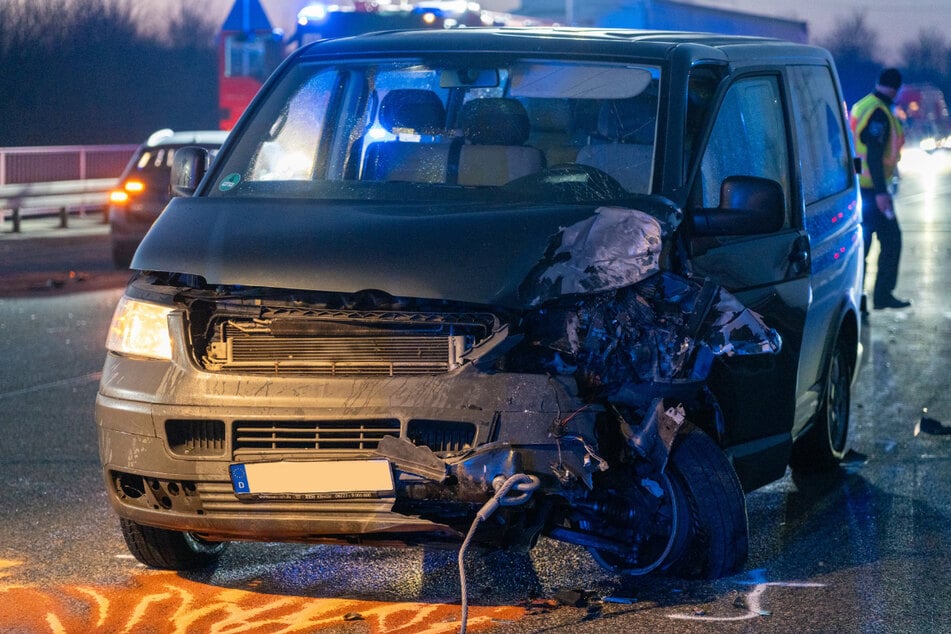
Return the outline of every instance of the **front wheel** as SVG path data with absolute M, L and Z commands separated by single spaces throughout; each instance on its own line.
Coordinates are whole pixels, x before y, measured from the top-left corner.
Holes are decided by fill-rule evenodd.
M 718 578 L 734 574 L 742 568 L 748 555 L 748 525 L 744 493 L 734 469 L 721 449 L 706 433 L 686 423 L 674 444 L 665 473 L 660 476 L 663 492 L 656 495 L 664 502 L 653 515 L 660 520 L 651 523 L 648 531 L 636 539 L 637 546 L 628 553 L 606 551 L 595 546 L 590 549 L 598 564 L 616 573 L 630 575 L 665 573 L 684 578 Z M 645 506 L 632 501 L 635 514 L 642 513 Z
M 191 533 L 175 531 L 142 525 L 124 518 L 120 518 L 121 530 L 128 548 L 137 560 L 150 567 L 169 570 L 193 570 L 214 566 L 227 546 L 227 542 L 209 542 Z
M 735 470 L 721 449 L 706 433 L 692 426 L 686 429 L 675 443 L 668 464 L 671 480 L 681 490 L 688 509 L 686 521 L 686 538 L 683 549 L 665 567 L 670 573 L 683 578 L 713 579 L 733 575 L 741 570 L 748 556 L 748 522 L 744 493 Z

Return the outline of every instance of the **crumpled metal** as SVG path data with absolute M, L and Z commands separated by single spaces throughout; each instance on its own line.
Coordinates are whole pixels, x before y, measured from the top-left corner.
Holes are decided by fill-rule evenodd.
M 659 271 L 664 231 L 662 223 L 652 215 L 635 209 L 616 207 L 600 207 L 592 216 L 561 230 L 545 257 L 533 270 L 521 289 L 522 294 L 529 296 L 528 303 L 533 306 L 564 295 L 604 292 L 629 286 L 645 279 Z
M 702 381 L 709 375 L 713 358 L 720 356 L 775 354 L 781 350 L 782 340 L 776 330 L 767 326 L 759 314 L 745 306 L 727 290 L 712 283 L 693 280 L 667 270 L 623 289 L 591 296 L 559 311 L 548 310 L 548 319 L 560 319 L 564 329 L 564 337 L 552 343 L 553 349 L 566 353 L 567 359 L 556 353 L 548 369 L 563 373 L 575 373 L 580 385 L 588 394 L 610 392 L 617 396 L 617 390 L 650 394 L 650 390 L 634 388 L 635 384 L 668 383 L 672 381 Z
M 759 314 L 743 305 L 739 300 L 725 289 L 720 288 L 717 300 L 712 309 L 717 314 L 710 327 L 710 334 L 704 338 L 714 355 L 732 356 L 736 355 L 779 354 L 783 342 L 776 330 L 767 326 Z

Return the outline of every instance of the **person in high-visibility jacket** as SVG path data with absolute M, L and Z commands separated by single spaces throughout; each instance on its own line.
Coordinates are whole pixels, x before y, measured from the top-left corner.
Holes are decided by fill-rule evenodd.
M 897 282 L 902 243 L 900 227 L 895 212 L 894 203 L 889 186 L 897 175 L 897 167 L 904 139 L 901 123 L 893 112 L 893 102 L 902 84 L 902 76 L 897 69 L 887 68 L 880 73 L 875 90 L 858 101 L 851 109 L 850 122 L 857 153 L 862 163 L 860 182 L 863 210 L 863 225 L 866 256 L 871 245 L 873 235 L 877 236 L 880 248 L 873 294 L 873 307 L 877 309 L 909 307 L 910 302 L 896 298 L 893 294 Z

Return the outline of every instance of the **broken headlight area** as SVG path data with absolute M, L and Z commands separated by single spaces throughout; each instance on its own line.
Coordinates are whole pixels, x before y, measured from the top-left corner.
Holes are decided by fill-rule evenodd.
M 714 357 L 722 355 L 777 354 L 781 347 L 781 338 L 775 330 L 765 325 L 758 314 L 744 306 L 726 290 L 710 282 L 701 283 L 669 272 L 662 272 L 621 290 L 564 299 L 531 312 L 523 319 L 524 341 L 508 355 L 509 368 L 524 371 L 533 370 L 575 376 L 584 400 L 615 402 L 643 405 L 655 396 L 664 395 L 676 384 L 700 384 L 708 377 Z

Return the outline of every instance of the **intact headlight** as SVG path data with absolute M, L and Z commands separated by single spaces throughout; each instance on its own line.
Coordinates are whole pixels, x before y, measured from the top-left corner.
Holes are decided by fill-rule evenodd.
M 117 306 L 110 327 L 106 343 L 106 349 L 119 354 L 167 360 L 171 360 L 171 340 L 167 319 L 173 308 L 140 301 L 123 296 Z

